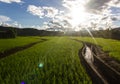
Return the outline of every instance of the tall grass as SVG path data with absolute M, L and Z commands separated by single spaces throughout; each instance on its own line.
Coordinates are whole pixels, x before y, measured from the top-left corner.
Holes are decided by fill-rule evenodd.
M 22 83 L 29 84 L 91 84 L 91 80 L 90 79 L 86 73 L 80 62 L 78 55 L 78 51 L 82 46 L 82 44 L 75 41 L 71 40 L 66 37 L 49 37 L 49 40 L 42 43 L 40 43 L 28 49 L 17 53 L 5 58 L 0 60 L 0 84 L 18 84 Z
M 3 51 L 8 50 L 15 47 L 22 46 L 23 46 L 30 43 L 35 42 L 40 40 L 40 37 L 18 37 L 14 39 L 0 39 L 0 52 L 5 52 Z

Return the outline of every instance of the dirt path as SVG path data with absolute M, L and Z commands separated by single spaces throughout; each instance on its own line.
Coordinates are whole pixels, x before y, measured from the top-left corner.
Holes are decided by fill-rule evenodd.
M 119 72 L 120 72 L 120 62 L 109 56 L 108 52 L 104 52 L 100 46 L 87 42 L 84 42 L 79 40 L 73 39 L 76 41 L 84 43 L 82 44 L 84 45 L 88 45 L 86 46 L 91 47 L 91 51 L 97 56 L 101 59 L 106 63 L 112 67 Z
M 87 46 L 91 47 L 91 51 L 98 57 L 107 64 L 116 70 L 116 71 L 120 72 L 120 62 L 111 57 L 110 57 L 108 52 L 104 52 L 101 47 L 93 44 L 88 43 L 90 44 L 86 43 L 84 44 L 89 45 Z
M 120 62 L 116 61 L 114 58 L 110 57 L 108 53 L 103 51 L 101 47 L 94 44 L 88 42 L 84 42 L 79 40 L 73 39 L 74 40 L 80 42 L 82 42 L 84 46 L 82 47 L 84 48 L 80 49 L 79 54 L 81 62 L 84 66 L 85 66 L 86 70 L 90 76 L 92 80 L 95 84 L 119 84 L 120 82 Z M 86 61 L 86 53 L 88 50 L 86 49 L 90 48 L 91 51 L 94 58 L 94 62 L 93 60 L 92 65 L 91 63 L 91 59 L 89 59 L 90 62 L 88 62 L 88 59 Z M 88 53 L 89 56 L 91 56 L 91 52 L 90 54 Z
M 35 45 L 36 44 L 40 43 L 41 42 L 47 41 L 47 39 L 41 39 L 41 41 L 34 42 L 23 46 L 13 48 L 9 50 L 4 51 L 3 54 L 1 51 L 0 54 L 0 59 L 11 55 L 15 53 L 29 48 Z

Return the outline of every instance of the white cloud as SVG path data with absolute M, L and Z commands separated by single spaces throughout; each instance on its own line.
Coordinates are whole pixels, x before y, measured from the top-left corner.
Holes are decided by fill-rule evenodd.
M 75 6 L 78 7 L 78 10 L 82 7 L 84 6 L 86 10 L 87 11 L 91 13 L 91 12 L 94 13 L 100 13 L 105 10 L 108 9 L 108 11 L 110 7 L 120 7 L 120 0 L 62 0 L 63 4 L 62 5 L 67 8 L 70 9 Z
M 22 25 L 16 21 L 14 22 L 11 24 L 9 24 L 13 27 L 23 28 L 22 27 Z
M 63 31 L 67 30 L 72 29 L 72 25 L 70 23 L 70 19 L 69 15 L 64 13 L 65 12 L 59 12 L 59 14 L 55 16 L 52 20 L 46 23 L 45 21 L 44 26 L 45 24 L 48 28 L 49 30 L 49 27 L 51 31 L 51 29 L 54 30 L 59 31 L 57 30 L 62 31 Z
M 25 28 L 29 27 L 27 28 L 32 28 L 41 29 L 41 26 L 39 25 L 33 25 L 30 27 L 28 26 Z
M 21 28 L 23 26 L 20 24 L 16 21 L 11 20 L 11 18 L 3 15 L 0 15 L 0 25 L 5 26 L 9 26 Z
M 101 0 L 103 1 L 99 0 L 62 0 L 63 3 L 61 4 L 66 8 L 63 12 L 53 7 L 44 7 L 46 6 L 42 7 L 33 5 L 29 5 L 27 11 L 36 16 L 39 16 L 41 18 L 45 17 L 52 18 L 52 21 L 43 23 L 44 26 L 41 27 L 44 28 L 42 27 L 47 28 L 60 28 L 62 27 L 67 29 L 68 28 L 73 28 L 77 27 L 77 28 L 81 26 L 81 27 L 83 26 L 92 27 L 91 25 L 92 21 L 97 27 L 95 28 L 101 27 L 99 26 L 104 26 L 106 29 L 108 25 L 109 26 L 113 25 L 113 21 L 117 20 L 115 19 L 119 20 L 119 14 L 118 16 L 114 15 L 116 16 L 111 16 L 112 12 L 111 7 L 119 7 L 120 1 L 118 0 Z M 76 25 L 76 22 L 78 22 L 77 26 L 75 26 L 76 27 L 71 26 L 74 21 L 75 25 Z M 75 12 L 72 16 L 72 14 L 75 10 L 76 14 Z M 65 11 L 66 9 L 68 10 L 66 11 Z M 80 12 L 76 12 L 78 11 L 80 11 Z M 74 19 L 75 17 L 75 21 Z M 82 20 L 83 19 L 85 20 Z M 80 20 L 82 21 L 79 21 Z
M 120 0 L 112 0 L 107 4 L 110 6 L 116 7 L 120 7 Z
M 84 22 L 82 21 L 82 23 L 79 22 L 80 23 L 78 26 L 80 25 L 92 26 L 88 24 L 91 24 L 92 21 L 94 23 L 97 24 L 98 27 L 99 25 L 104 25 L 104 27 L 108 26 L 108 25 L 110 26 L 113 25 L 114 22 L 113 21 L 117 21 L 120 20 L 120 15 L 119 14 L 116 14 L 114 16 L 112 14 L 113 13 L 113 10 L 110 9 L 113 7 L 120 9 L 119 7 L 120 7 L 120 0 L 62 0 L 63 3 L 62 4 L 65 8 L 67 8 L 69 11 L 68 14 L 64 14 L 70 17 L 69 13 L 70 14 L 70 12 L 75 11 L 76 13 L 74 14 L 74 17 L 76 17 L 77 18 L 78 17 L 78 19 L 76 19 L 76 21 L 72 21 L 72 19 L 67 19 L 69 21 L 71 20 L 71 21 L 76 23 L 77 20 L 82 19 L 82 17 L 78 17 L 81 14 L 81 16 L 82 16 L 82 11 L 83 11 L 83 17 L 86 12 L 86 14 L 84 18 L 85 18 L 85 21 Z M 78 11 L 81 11 L 81 12 L 78 12 L 80 14 L 77 16 L 77 12 L 76 12 L 78 10 Z M 64 16 L 59 16 L 59 18 L 64 17 Z M 84 10 L 81 10 L 82 8 L 83 7 Z M 63 18 L 64 20 L 65 18 Z M 120 11 L 117 11 L 120 12 Z M 107 24 L 109 24 L 107 25 Z M 116 10 L 115 11 L 116 11 Z M 75 15 L 76 15 L 76 16 Z
M 29 5 L 27 9 L 27 11 L 34 15 L 39 16 L 41 19 L 44 15 L 44 12 L 42 8 L 40 7 L 35 6 L 33 5 Z
M 3 15 L 0 15 L 0 22 L 7 22 L 12 20 L 8 17 Z
M 1 26 L 8 26 L 13 27 L 22 28 L 22 25 L 16 21 L 15 21 L 11 23 L 7 22 L 4 22 L 0 23 Z
M 43 7 L 44 12 L 46 12 L 45 16 L 47 17 L 51 17 L 49 18 L 53 17 L 52 18 L 56 15 L 58 14 L 58 10 L 52 7 Z
M 62 2 L 64 3 L 62 5 L 67 8 L 70 9 L 71 9 L 71 7 L 77 6 L 81 7 L 79 6 L 84 5 L 90 0 L 63 0 Z
M 16 3 L 22 3 L 22 1 L 20 0 L 0 0 L 0 2 L 9 3 L 15 2 Z
M 111 15 L 111 19 L 114 21 L 120 21 L 120 15 Z
M 39 18 L 47 17 L 52 18 L 56 15 L 58 14 L 58 9 L 51 7 L 39 7 L 41 6 L 38 7 L 34 5 L 29 5 L 27 9 L 27 11 L 34 15 L 41 17 Z

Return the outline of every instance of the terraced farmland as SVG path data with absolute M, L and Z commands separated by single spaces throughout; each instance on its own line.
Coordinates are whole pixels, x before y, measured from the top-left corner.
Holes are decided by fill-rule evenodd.
M 48 39 L 47 41 L 40 43 L 37 44 L 32 47 L 22 51 L 20 51 L 14 54 L 4 58 L 0 59 L 0 84 L 90 84 L 92 83 L 86 72 L 81 64 L 78 56 L 78 52 L 81 47 L 82 47 L 82 43 L 77 42 L 73 40 L 71 40 L 67 37 L 47 37 L 44 39 Z

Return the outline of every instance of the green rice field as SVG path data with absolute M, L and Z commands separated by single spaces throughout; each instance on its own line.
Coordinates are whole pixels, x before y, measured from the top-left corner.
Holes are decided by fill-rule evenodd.
M 17 47 L 26 45 L 27 44 L 35 42 L 40 40 L 40 37 L 18 37 L 14 39 L 0 39 L 0 52 L 4 52 L 5 50 L 9 50 L 9 49 Z
M 80 43 L 70 39 L 69 37 L 43 37 L 49 40 L 37 44 L 25 50 L 21 51 L 18 52 L 14 54 L 1 59 L 0 60 L 0 84 L 92 84 L 91 80 L 90 79 L 82 65 L 81 66 L 80 60 L 78 54 L 79 49 L 82 48 L 82 43 Z M 25 42 L 24 44 L 15 44 L 14 46 L 23 45 L 31 42 L 30 39 L 34 41 L 39 40 L 33 37 L 32 38 L 28 37 L 19 37 L 19 38 L 13 39 L 9 39 L 5 41 L 5 38 L 4 41 L 6 43 L 10 40 L 14 45 L 14 42 L 20 41 L 22 41 L 19 39 L 24 39 L 22 42 L 26 41 Z M 1 44 L 0 46 L 2 46 L 1 48 L 4 48 L 3 50 L 7 49 L 7 47 L 6 45 L 5 49 Z M 8 46 L 9 50 L 12 46 Z M 5 45 L 4 42 L 3 44 Z M 9 44 L 5 44 L 7 45 Z
M 42 39 L 46 39 L 46 41 L 42 42 L 39 43 L 31 47 L 21 51 L 16 52 L 16 53 L 6 57 L 0 59 L 0 84 L 92 84 L 92 82 L 90 78 L 87 74 L 80 61 L 78 54 L 79 49 L 81 49 L 83 45 L 83 44 L 71 39 L 75 39 L 79 40 L 96 44 L 100 46 L 101 46 L 104 51 L 109 51 L 110 56 L 118 60 L 120 60 L 120 41 L 109 39 L 97 38 L 93 39 L 89 37 L 18 37 L 14 39 L 0 39 L 0 52 L 5 52 L 3 51 L 9 50 L 16 47 L 22 46 L 35 42 L 42 40 Z

